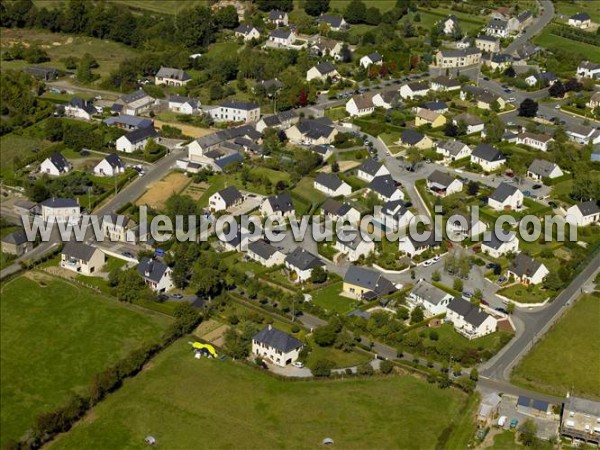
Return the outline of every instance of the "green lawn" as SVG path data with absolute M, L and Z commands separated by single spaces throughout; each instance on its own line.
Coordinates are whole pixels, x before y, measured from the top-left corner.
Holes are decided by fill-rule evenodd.
M 3 178 L 11 178 L 14 174 L 15 166 L 14 168 L 15 158 L 25 158 L 46 148 L 51 144 L 49 141 L 26 136 L 22 136 L 12 133 L 0 137 L 0 173 Z M 16 167 L 17 169 L 20 164 L 19 162 Z
M 366 1 L 367 7 L 375 7 L 379 9 L 383 13 L 384 13 L 393 9 L 395 5 L 395 1 L 391 0 L 369 0 L 367 3 Z M 351 0 L 330 0 L 330 7 L 333 11 L 334 8 L 343 13 Z
M 513 300 L 523 303 L 543 303 L 547 298 L 552 297 L 555 293 L 546 290 L 542 290 L 539 285 L 533 285 L 529 288 L 520 284 L 515 284 L 515 285 L 499 290 L 498 293 L 499 294 Z
M 147 10 L 151 12 L 155 12 L 165 14 L 171 14 L 173 15 L 178 13 L 185 8 L 192 8 L 198 6 L 207 6 L 208 2 L 207 0 L 170 0 L 166 2 L 163 0 L 115 0 L 115 2 L 124 4 L 135 10 Z
M 598 5 L 597 1 L 556 1 L 555 4 L 556 14 L 565 14 L 567 20 L 571 16 L 579 12 L 587 12 L 590 16 L 594 22 L 600 22 L 600 9 Z
M 504 430 L 494 436 L 493 441 L 493 445 L 485 450 L 514 450 L 515 448 L 522 449 L 529 448 L 533 447 L 526 447 L 516 441 L 516 432 L 508 430 Z M 542 440 L 538 440 L 536 445 L 534 448 L 538 450 L 553 450 L 554 446 L 548 441 Z
M 142 343 L 159 338 L 167 323 L 163 317 L 143 313 L 116 301 L 58 279 L 36 272 L 28 273 L 44 279 L 43 285 L 25 276 L 18 277 L 3 286 L 1 308 L 1 368 L 0 381 L 2 445 L 11 439 L 19 439 L 32 424 L 34 417 L 41 412 L 52 409 L 63 404 L 71 393 L 81 392 L 87 388 L 93 376 L 109 364 L 114 362 Z
M 598 322 L 600 315 L 600 300 L 598 296 L 587 295 L 580 298 L 572 308 L 534 348 L 515 369 L 512 375 L 512 381 L 522 386 L 555 395 L 561 396 L 570 390 L 573 394 L 588 397 L 594 397 L 600 401 L 600 386 L 597 381 L 600 370 L 600 329 Z
M 600 61 L 600 47 L 576 41 L 552 34 L 550 28 L 546 27 L 539 35 L 534 38 L 534 43 L 548 49 L 557 48 L 571 52 L 575 52 L 592 61 Z
M 350 298 L 340 295 L 343 283 L 339 282 L 331 285 L 325 288 L 317 290 L 311 293 L 313 303 L 329 311 L 334 311 L 343 314 L 347 313 L 355 309 L 359 304 L 359 302 Z
M 455 389 L 440 390 L 415 377 L 401 376 L 378 379 L 349 379 L 341 381 L 282 382 L 256 370 L 232 362 L 194 358 L 184 338 L 156 357 L 151 366 L 95 408 L 88 419 L 57 440 L 51 447 L 58 449 L 78 449 L 147 448 L 143 438 L 151 433 L 162 448 L 184 449 L 197 448 L 239 448 L 250 449 L 317 448 L 325 437 L 333 438 L 336 448 L 434 448 L 439 435 L 446 426 L 449 418 L 457 413 L 466 397 Z

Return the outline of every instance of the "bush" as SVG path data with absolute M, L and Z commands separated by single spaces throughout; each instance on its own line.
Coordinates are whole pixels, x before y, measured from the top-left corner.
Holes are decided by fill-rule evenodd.
M 391 361 L 387 360 L 383 360 L 385 361 L 381 361 L 379 369 L 382 374 L 389 374 L 393 371 L 394 365 Z
M 359 375 L 367 376 L 371 376 L 374 374 L 374 370 L 370 363 L 368 362 L 359 366 L 357 370 Z
M 315 361 L 311 368 L 312 374 L 316 377 L 329 377 L 331 374 L 331 369 L 336 365 L 332 361 L 325 359 L 321 359 L 316 361 Z

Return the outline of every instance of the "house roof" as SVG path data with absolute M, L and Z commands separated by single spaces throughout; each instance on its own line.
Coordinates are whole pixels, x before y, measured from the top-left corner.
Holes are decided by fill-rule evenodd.
M 555 163 L 546 160 L 536 159 L 531 164 L 528 169 L 528 171 L 533 173 L 542 177 L 548 177 L 552 172 L 558 165 Z
M 498 186 L 490 196 L 489 198 L 493 199 L 499 202 L 503 202 L 509 197 L 510 197 L 520 190 L 513 185 L 503 182 L 498 185 Z
M 396 217 L 402 217 L 408 210 L 406 203 L 402 200 L 393 200 L 387 202 L 383 205 L 382 212 L 385 214 Z
M 68 198 L 49 198 L 40 203 L 41 206 L 49 208 L 60 208 L 75 207 L 79 207 L 79 203 L 76 199 Z
M 238 109 L 247 111 L 254 110 L 260 107 L 256 103 L 237 100 L 225 100 L 219 104 L 220 107 L 227 108 Z
M 287 13 L 282 11 L 273 9 L 269 13 L 268 19 L 273 21 L 274 20 L 280 20 L 284 18 L 287 14 Z
M 169 97 L 169 102 L 177 103 L 179 104 L 183 104 L 187 103 L 194 108 L 198 107 L 199 103 L 198 99 L 193 98 L 191 97 L 175 95 L 173 95 Z
M 321 173 L 316 177 L 315 182 L 320 184 L 331 190 L 336 190 L 345 183 L 335 175 L 330 173 Z
M 402 143 L 408 145 L 412 146 L 417 144 L 425 138 L 424 134 L 421 133 L 415 130 L 408 129 L 401 132 L 401 139 Z
M 514 273 L 519 277 L 526 276 L 533 276 L 539 269 L 543 265 L 541 262 L 537 261 L 523 253 L 519 253 L 514 259 L 510 266 L 510 271 Z
M 240 24 L 234 31 L 234 32 L 244 34 L 242 35 L 246 35 L 250 33 L 255 27 L 251 25 L 247 24 Z
M 455 179 L 455 178 L 446 173 L 442 172 L 438 170 L 433 171 L 426 180 L 430 183 L 434 183 L 442 187 L 448 187 Z
M 295 211 L 290 194 L 286 192 L 276 195 L 267 198 L 267 200 L 271 206 L 272 210 L 275 212 L 282 212 L 282 213 Z
M 118 123 L 127 125 L 131 127 L 142 128 L 153 126 L 153 120 L 151 119 L 130 115 L 121 115 L 114 117 L 110 117 L 104 120 L 104 124 L 105 123 L 110 126 Z
M 319 17 L 318 21 L 327 23 L 331 26 L 335 28 L 337 28 L 341 27 L 343 23 L 343 19 L 341 16 L 327 15 L 324 14 Z
M 433 122 L 439 118 L 442 114 L 432 110 L 424 108 L 418 108 L 416 116 L 420 118 L 429 122 Z
M 236 162 L 240 162 L 244 160 L 244 157 L 239 153 L 236 152 L 219 158 L 214 161 L 215 164 L 222 169 L 231 164 Z
M 600 402 L 582 398 L 569 395 L 566 400 L 564 408 L 569 411 L 574 411 L 596 417 L 600 417 Z
M 377 52 L 376 52 L 366 55 L 367 59 L 368 58 L 374 63 L 382 61 L 383 59 L 382 55 Z
M 476 40 L 479 40 L 491 42 L 499 42 L 499 38 L 497 37 L 486 35 L 480 35 L 476 37 Z
M 462 211 L 454 211 L 450 216 L 450 218 L 457 217 L 450 223 L 456 227 L 462 227 L 462 223 L 458 220 L 458 216 L 464 218 L 466 225 L 465 231 L 470 232 L 476 224 L 482 221 L 478 219 L 475 223 L 474 221 L 474 217 L 470 214 L 466 212 Z
M 238 201 L 243 199 L 243 197 L 239 190 L 234 186 L 229 186 L 217 192 L 225 202 L 228 207 L 234 204 Z
M 570 17 L 570 19 L 577 21 L 586 21 L 591 20 L 591 18 L 589 14 L 585 12 L 578 12 Z
M 457 156 L 463 150 L 466 144 L 460 141 L 456 140 L 449 140 L 437 144 L 437 147 L 446 150 L 450 155 Z
M 600 207 L 597 202 L 598 201 L 591 200 L 593 201 L 588 201 L 576 204 L 575 206 L 581 213 L 584 217 L 592 215 L 597 214 L 600 212 Z
M 112 168 L 124 168 L 125 166 L 121 159 L 117 154 L 113 153 L 111 153 L 104 158 Z
M 82 98 L 75 96 L 69 101 L 69 105 L 83 110 L 89 114 L 91 115 L 96 113 L 96 109 L 94 107 L 91 102 L 83 100 Z
M 123 95 L 119 100 L 126 104 L 132 103 L 140 100 L 146 97 L 152 98 L 146 92 L 141 89 L 140 89 L 127 94 Z
M 321 209 L 324 213 L 334 215 L 339 215 L 337 214 L 342 205 L 342 203 L 332 198 L 327 198 L 323 203 L 321 206 Z
M 541 73 L 534 74 L 533 77 L 539 82 L 549 83 L 553 81 L 556 81 L 558 78 L 555 73 L 551 72 L 539 72 Z
M 334 65 L 331 63 L 326 61 L 318 64 L 315 67 L 320 74 L 325 75 L 334 72 L 336 69 Z
M 482 159 L 489 162 L 493 162 L 498 161 L 505 160 L 505 156 L 497 149 L 487 144 L 482 144 L 477 145 L 477 146 L 472 153 L 472 156 Z
M 383 164 L 376 161 L 370 158 L 364 161 L 358 169 L 360 171 L 367 173 L 368 175 L 375 176 L 376 174 L 380 169 L 383 165 Z
M 248 244 L 248 250 L 256 254 L 262 258 L 268 260 L 271 256 L 279 251 L 278 249 L 263 239 L 259 239 Z
M 57 169 L 62 172 L 69 168 L 70 164 L 68 160 L 60 153 L 57 152 L 53 154 L 48 158 Z
M 507 29 L 508 25 L 508 22 L 504 20 L 498 18 L 494 18 L 487 24 L 486 28 L 494 30 L 502 30 Z
M 263 80 L 260 81 L 256 84 L 266 88 L 264 89 L 268 91 L 271 90 L 276 90 L 280 89 L 284 86 L 283 82 L 282 82 L 276 78 L 275 79 Z
M 147 257 L 143 257 L 137 267 L 138 273 L 144 278 L 152 281 L 158 283 L 163 277 L 168 268 L 169 267 L 159 261 Z
M 511 242 L 515 239 L 515 234 L 511 232 L 509 233 L 503 233 L 502 238 L 498 237 L 495 232 L 490 235 L 489 239 L 485 239 L 481 244 L 485 246 L 497 250 L 501 248 L 504 243 Z
M 74 258 L 88 262 L 93 256 L 96 251 L 100 251 L 96 247 L 80 242 L 68 242 L 64 247 L 61 253 L 69 257 Z
M 7 235 L 6 235 L 2 238 L 2 242 L 11 244 L 16 245 L 21 245 L 29 241 L 28 240 L 26 233 L 23 229 L 19 229 Z
M 186 81 L 191 79 L 190 75 L 181 69 L 172 68 L 166 67 L 161 67 L 155 76 L 161 78 L 166 78 L 175 79 L 181 81 Z
M 444 75 L 435 78 L 431 80 L 432 85 L 433 83 L 438 84 L 448 88 L 451 87 L 456 87 L 461 85 L 460 81 L 458 79 L 449 77 Z
M 517 16 L 517 20 L 521 23 L 522 23 L 529 19 L 532 15 L 531 11 L 527 10 Z
M 304 346 L 304 344 L 292 336 L 268 325 L 253 337 L 253 340 L 280 351 L 284 354 Z
M 600 69 L 600 64 L 589 61 L 584 61 L 579 64 L 578 68 L 581 68 L 589 70 L 596 70 Z
M 539 134 L 528 132 L 523 132 L 518 135 L 519 138 L 523 139 L 528 138 L 542 143 L 546 143 L 554 139 L 551 135 L 543 134 Z
M 465 57 L 470 55 L 479 54 L 482 52 L 474 47 L 469 47 L 464 49 L 444 49 L 440 50 L 442 57 L 447 58 Z
M 407 83 L 406 86 L 407 86 L 414 92 L 420 91 L 429 90 L 429 86 L 427 82 L 413 82 L 411 83 Z
M 438 305 L 441 301 L 447 298 L 449 294 L 437 287 L 433 285 L 422 279 L 421 279 L 411 291 L 413 295 L 423 299 L 429 303 L 434 305 Z
M 495 63 L 500 64 L 509 63 L 513 61 L 513 56 L 509 54 L 501 53 L 494 53 L 487 55 L 486 59 Z
M 146 139 L 158 137 L 158 132 L 152 127 L 147 127 L 143 128 L 139 128 L 135 130 L 131 131 L 124 136 L 129 142 L 133 144 L 144 141 Z
M 361 94 L 363 95 L 358 95 L 351 98 L 353 99 L 351 99 L 355 104 L 358 110 L 368 109 L 374 107 L 373 100 L 374 95 L 372 94 Z
M 326 138 L 330 136 L 334 130 L 333 126 L 329 122 L 318 119 L 304 119 L 299 122 L 296 126 L 300 133 L 312 139 Z
M 302 271 L 312 269 L 319 266 L 324 266 L 324 264 L 318 257 L 307 251 L 301 247 L 297 247 L 294 251 L 286 256 L 285 261 L 289 265 L 298 269 Z
M 277 28 L 270 33 L 270 37 L 278 39 L 289 39 L 289 38 L 293 33 L 294 32 L 290 29 L 286 28 Z
M 474 305 L 460 297 L 456 297 L 450 301 L 447 308 L 452 311 L 463 317 L 464 321 L 470 324 L 475 327 L 479 327 L 488 317 L 490 317 L 487 313 L 483 312 L 479 307 Z
M 386 198 L 390 198 L 398 189 L 394 180 L 390 175 L 376 176 L 370 183 L 368 187 L 373 191 L 380 194 Z
M 344 277 L 344 282 L 367 289 L 373 292 L 378 296 L 386 295 L 395 291 L 396 289 L 394 285 L 379 272 L 374 270 L 359 266 L 353 266 L 355 265 L 349 267 Z

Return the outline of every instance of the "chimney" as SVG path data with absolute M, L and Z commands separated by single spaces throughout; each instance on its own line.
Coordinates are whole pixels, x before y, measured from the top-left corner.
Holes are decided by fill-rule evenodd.
M 271 331 L 272 329 L 272 325 L 270 324 L 268 324 L 268 330 Z
M 150 260 L 147 265 L 145 269 L 145 276 L 148 277 L 149 277 L 152 271 L 153 267 L 153 260 Z

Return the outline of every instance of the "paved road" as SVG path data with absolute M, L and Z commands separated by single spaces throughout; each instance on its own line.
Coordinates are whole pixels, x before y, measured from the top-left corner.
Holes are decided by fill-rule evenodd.
M 540 10 L 541 14 L 526 28 L 526 32 L 522 33 L 521 37 L 515 39 L 505 50 L 506 53 L 515 55 L 518 50 L 530 39 L 542 31 L 544 27 L 551 22 L 555 14 L 553 2 L 548 0 L 545 0 L 541 2 L 542 9 Z

